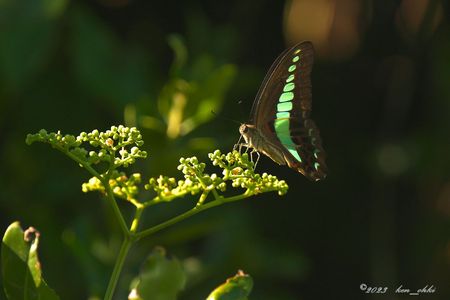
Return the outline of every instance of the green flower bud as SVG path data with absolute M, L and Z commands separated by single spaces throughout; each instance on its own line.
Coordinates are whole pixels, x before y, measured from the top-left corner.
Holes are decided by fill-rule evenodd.
M 94 137 L 94 138 L 99 136 L 99 131 L 96 129 L 91 132 L 92 137 Z

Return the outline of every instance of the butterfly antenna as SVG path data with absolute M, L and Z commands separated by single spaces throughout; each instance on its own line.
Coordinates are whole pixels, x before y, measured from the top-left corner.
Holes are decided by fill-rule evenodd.
M 236 120 L 230 118 L 217 115 L 217 113 L 213 110 L 211 110 L 211 113 L 217 117 L 225 120 L 230 121 L 234 123 L 241 125 L 242 123 Z M 241 146 L 240 142 L 242 138 L 242 135 L 240 135 L 238 142 L 233 146 L 233 150 L 236 150 L 239 146 L 239 154 L 241 151 Z
M 244 116 L 244 109 L 242 109 L 244 104 L 244 101 L 242 100 L 238 100 L 237 103 L 240 108 L 239 111 L 240 118 L 241 116 L 244 119 L 248 118 L 246 117 L 248 116 Z
M 236 123 L 240 125 L 243 123 L 234 119 L 222 116 L 219 116 L 214 110 L 210 110 L 212 111 L 210 112 L 218 118 L 229 121 Z

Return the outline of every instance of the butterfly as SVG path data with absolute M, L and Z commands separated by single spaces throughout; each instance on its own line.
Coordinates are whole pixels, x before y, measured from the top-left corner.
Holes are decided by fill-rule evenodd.
M 280 165 L 286 165 L 299 172 L 312 181 L 318 181 L 326 177 L 327 169 L 325 162 L 325 156 L 318 128 L 310 117 L 312 97 L 310 75 L 314 59 L 314 49 L 312 43 L 308 41 L 304 41 L 283 52 L 274 62 L 268 72 L 259 90 L 252 107 L 250 119 L 250 123 L 240 125 L 239 132 L 246 143 L 237 142 L 239 147 L 251 148 L 258 153 L 264 154 Z

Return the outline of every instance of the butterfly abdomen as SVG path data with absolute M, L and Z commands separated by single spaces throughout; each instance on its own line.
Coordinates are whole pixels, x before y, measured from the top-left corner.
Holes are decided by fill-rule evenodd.
M 272 159 L 272 160 L 281 165 L 286 165 L 285 160 L 282 154 L 282 150 L 278 148 L 274 143 L 268 142 L 267 138 L 262 134 L 262 132 L 253 125 L 247 124 L 242 124 L 239 130 L 244 139 L 246 143 L 245 146 L 255 149 L 255 150 L 264 154 Z

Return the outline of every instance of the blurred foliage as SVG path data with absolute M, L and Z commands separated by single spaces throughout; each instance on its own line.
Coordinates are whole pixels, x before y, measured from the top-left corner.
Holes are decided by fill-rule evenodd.
M 104 203 L 91 205 L 98 197 L 83 194 L 79 187 L 82 171 L 42 146 L 30 148 L 24 145 L 25 134 L 44 128 L 77 131 L 106 127 L 118 123 L 140 127 L 149 145 L 150 161 L 141 166 L 155 175 L 176 169 L 174 157 L 195 155 L 200 158 L 213 148 L 230 149 L 238 138 L 237 125 L 206 112 L 215 109 L 217 114 L 242 121 L 247 119 L 254 95 L 272 61 L 285 47 L 282 35 L 284 1 L 239 1 L 217 2 L 192 0 L 179 2 L 123 1 L 0 0 L 0 171 L 0 223 L 3 232 L 12 221 L 19 219 L 25 224 L 35 224 L 44 233 L 40 256 L 45 263 L 45 277 L 50 286 L 57 287 L 62 299 L 85 299 L 92 295 L 101 295 L 120 245 L 118 228 L 113 225 L 111 212 Z M 362 282 L 414 288 L 434 283 L 441 299 L 449 298 L 450 264 L 449 248 L 450 240 L 450 162 L 447 158 L 449 152 L 450 86 L 448 82 L 450 55 L 449 7 L 447 2 L 432 0 L 426 3 L 442 3 L 442 20 L 433 31 L 418 38 L 411 34 L 405 39 L 395 25 L 395 17 L 401 1 L 364 1 L 366 12 L 359 21 L 360 45 L 352 56 L 338 62 L 318 56 L 313 71 L 313 117 L 321 131 L 330 171 L 326 181 L 314 186 L 293 172 L 262 158 L 258 166 L 291 182 L 289 196 L 282 200 L 271 196 L 210 212 L 157 235 L 135 248 L 127 264 L 121 290 L 127 290 L 129 280 L 137 271 L 144 256 L 156 245 L 163 245 L 179 258 L 190 278 L 180 299 L 200 299 L 209 294 L 210 288 L 240 268 L 252 274 L 255 284 L 250 297 L 264 299 L 335 298 L 337 293 L 349 299 L 366 299 L 357 288 Z M 174 210 L 162 206 L 144 218 L 151 225 L 184 209 L 181 202 Z M 182 116 L 170 113 L 180 111 L 174 104 L 178 92 L 186 98 Z M 60 276 L 61 262 L 72 261 L 72 271 Z M 202 98 L 213 102 L 213 109 L 202 107 Z M 167 134 L 171 117 L 175 124 L 172 137 Z M 210 86 L 219 90 L 204 94 L 201 86 Z M 208 79 L 211 74 L 227 81 L 223 83 Z M 110 238 L 107 233 L 118 232 Z
M 67 0 L 45 1 L 29 1 L 25 0 L 13 1 L 6 0 L 0 2 L 0 16 L 2 27 L 0 31 L 0 42 L 2 45 L 0 52 L 0 65 L 2 84 L 6 90 L 18 90 L 30 81 L 45 64 L 50 58 L 52 51 L 55 46 L 55 42 L 58 30 L 56 23 L 63 13 L 67 4 Z
M 95 16 L 84 8 L 76 8 L 72 12 L 69 20 L 71 28 L 71 38 L 68 45 L 68 50 L 72 60 L 72 65 L 75 78 L 80 86 L 82 88 L 94 97 L 105 98 L 119 106 L 118 108 L 127 103 L 136 99 L 145 92 L 146 82 L 145 57 L 142 50 L 138 46 L 130 45 L 123 45 L 111 31 L 110 28 Z
M 178 291 L 183 290 L 186 283 L 186 277 L 181 264 L 176 258 L 168 259 L 163 248 L 155 248 L 143 266 L 139 276 L 135 278 L 131 286 L 131 291 L 128 297 L 129 300 L 153 299 L 170 300 L 176 300 Z
M 168 41 L 173 51 L 174 56 L 167 81 L 162 87 L 156 101 L 146 101 L 157 104 L 150 108 L 150 115 L 139 114 L 134 104 L 128 105 L 125 109 L 125 120 L 128 125 L 137 126 L 149 129 L 151 137 L 160 141 L 153 150 L 162 161 L 161 166 L 170 165 L 175 160 L 186 153 L 204 153 L 217 145 L 214 138 L 210 136 L 203 137 L 191 134 L 193 130 L 211 121 L 222 108 L 226 93 L 236 73 L 235 65 L 228 64 L 218 64 L 210 54 L 204 53 L 190 60 L 185 43 L 179 35 L 172 34 L 168 36 Z

